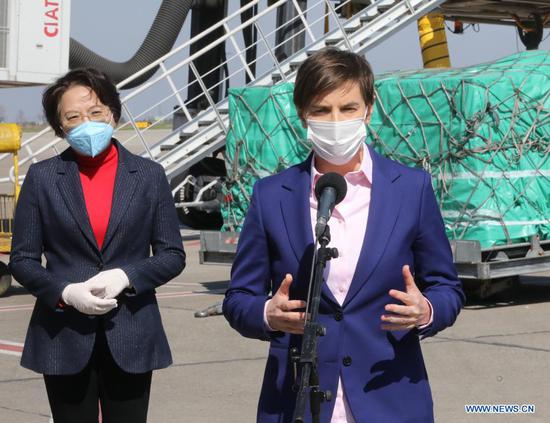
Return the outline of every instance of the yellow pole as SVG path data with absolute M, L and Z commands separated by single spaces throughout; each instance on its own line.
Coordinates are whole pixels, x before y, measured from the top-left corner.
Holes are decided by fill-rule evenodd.
M 429 13 L 418 20 L 418 26 L 420 43 L 424 66 L 426 68 L 442 68 L 451 67 L 448 47 L 445 29 L 444 19 L 443 15 L 435 13 Z
M 15 203 L 17 203 L 18 198 L 20 190 L 19 182 L 19 178 L 18 157 L 18 152 L 16 149 L 13 153 L 14 166 L 15 190 L 14 194 L 15 196 Z

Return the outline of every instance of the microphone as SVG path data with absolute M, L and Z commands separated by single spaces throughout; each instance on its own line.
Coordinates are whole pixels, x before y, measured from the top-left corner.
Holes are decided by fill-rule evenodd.
M 330 218 L 335 205 L 341 202 L 344 198 L 347 192 L 347 185 L 344 177 L 336 173 L 332 172 L 320 177 L 315 186 L 315 194 L 318 201 L 317 221 L 315 229 L 315 234 L 317 239 L 320 238 L 325 230 L 327 223 Z

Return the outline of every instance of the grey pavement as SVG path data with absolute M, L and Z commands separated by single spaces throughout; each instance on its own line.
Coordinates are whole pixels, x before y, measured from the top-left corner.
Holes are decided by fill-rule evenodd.
M 436 421 L 445 423 L 492 422 L 550 422 L 550 274 L 522 278 L 522 287 L 509 299 L 471 302 L 462 312 L 454 326 L 434 337 L 423 341 L 422 345 L 434 397 Z M 161 311 L 174 356 L 174 366 L 154 373 L 149 416 L 149 422 L 205 422 L 212 423 L 253 422 L 268 345 L 264 342 L 242 338 L 230 328 L 222 316 L 196 319 L 193 312 L 220 301 L 229 276 L 229 267 L 198 264 L 198 242 L 191 234 L 185 241 L 189 263 L 183 274 L 159 290 L 158 295 Z M 0 353 L 0 423 L 49 423 L 50 414 L 41 376 L 19 367 L 19 356 L 6 354 L 6 342 L 23 343 L 33 299 L 23 288 L 14 286 L 7 297 L 0 298 L 0 344 L 4 343 L 4 351 Z M 511 415 L 465 414 L 464 404 L 535 404 L 536 414 Z

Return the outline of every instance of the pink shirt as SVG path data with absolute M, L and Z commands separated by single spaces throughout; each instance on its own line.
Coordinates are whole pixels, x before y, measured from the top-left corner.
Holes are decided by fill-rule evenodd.
M 339 253 L 339 257 L 328 262 L 324 274 L 324 279 L 338 303 L 342 305 L 349 290 L 359 257 L 365 236 L 370 206 L 373 166 L 372 160 L 368 148 L 363 144 L 363 158 L 359 170 L 347 173 L 344 177 L 347 185 L 347 192 L 344 200 L 335 207 L 329 223 L 331 238 L 330 247 L 336 247 Z M 331 423 L 356 423 L 348 404 L 340 376 L 337 393 L 334 398 L 335 402 Z M 314 191 L 315 184 L 322 175 L 318 172 L 312 159 L 311 171 L 310 214 L 313 234 L 315 229 L 317 214 L 317 202 Z M 271 330 L 267 322 L 265 311 L 267 307 L 267 301 L 264 310 L 264 325 Z M 431 309 L 431 317 L 428 323 L 419 328 L 427 326 L 433 321 L 433 309 Z
M 324 278 L 328 286 L 338 303 L 342 305 L 349 290 L 362 247 L 366 230 L 370 206 L 372 179 L 372 159 L 368 149 L 363 143 L 363 159 L 359 170 L 347 173 L 344 177 L 347 185 L 347 192 L 343 201 L 335 206 L 329 223 L 331 238 L 329 246 L 338 248 L 339 257 L 328 262 L 324 273 Z M 356 423 L 348 404 L 340 376 L 331 423 Z M 322 176 L 317 170 L 312 159 L 311 172 L 312 180 L 310 198 L 310 211 L 312 230 L 314 234 L 317 217 L 317 201 L 314 190 L 317 180 Z M 432 323 L 433 317 L 433 312 L 430 321 L 424 327 Z
M 366 230 L 371 196 L 372 176 L 372 160 L 368 149 L 363 145 L 363 159 L 359 170 L 347 173 L 344 177 L 347 185 L 347 192 L 343 201 L 336 205 L 328 224 L 330 228 L 331 240 L 329 246 L 338 248 L 339 257 L 328 262 L 325 269 L 324 278 L 328 286 L 338 303 L 342 305 L 347 294 L 357 265 Z M 348 404 L 340 376 L 332 416 L 331 423 L 355 423 L 354 419 Z M 312 180 L 310 198 L 310 210 L 312 230 L 315 228 L 317 216 L 317 201 L 314 191 L 315 184 L 322 175 L 318 172 L 312 159 L 311 172 Z

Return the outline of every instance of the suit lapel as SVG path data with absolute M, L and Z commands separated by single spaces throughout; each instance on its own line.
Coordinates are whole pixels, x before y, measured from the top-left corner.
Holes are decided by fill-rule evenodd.
M 284 192 L 280 204 L 282 215 L 289 240 L 294 253 L 298 261 L 301 260 L 307 247 L 313 243 L 313 236 L 311 228 L 310 217 L 309 195 L 310 187 L 310 173 L 308 167 L 311 160 L 308 160 L 297 167 L 292 168 L 292 172 L 289 172 L 282 185 Z
M 369 278 L 382 256 L 395 225 L 401 206 L 401 196 L 395 181 L 401 176 L 395 167 L 390 167 L 391 162 L 376 153 L 369 147 L 370 152 L 373 162 L 373 177 L 367 229 L 354 275 L 347 295 L 344 302 L 344 306 L 352 300 Z
M 288 173 L 282 185 L 284 193 L 281 199 L 280 206 L 287 235 L 293 251 L 300 265 L 307 265 L 307 274 L 310 274 L 313 249 L 312 246 L 314 242 L 311 221 L 310 202 L 309 202 L 311 187 L 311 165 L 312 155 L 310 154 L 309 158 L 305 161 L 292 169 L 293 171 Z M 336 304 L 338 304 L 327 285 L 323 282 L 322 293 L 326 299 Z M 304 282 L 308 284 L 309 280 Z
M 132 156 L 116 139 L 115 143 L 118 149 L 119 160 L 115 180 L 111 211 L 108 225 L 101 251 L 104 251 L 113 237 L 120 223 L 130 204 L 136 188 L 138 180 L 137 166 Z
M 65 203 L 71 214 L 77 223 L 82 233 L 99 254 L 99 251 L 95 237 L 93 233 L 85 203 L 84 197 L 77 164 L 71 149 L 67 149 L 61 154 L 57 172 L 65 176 L 58 179 L 57 184 L 59 190 Z

